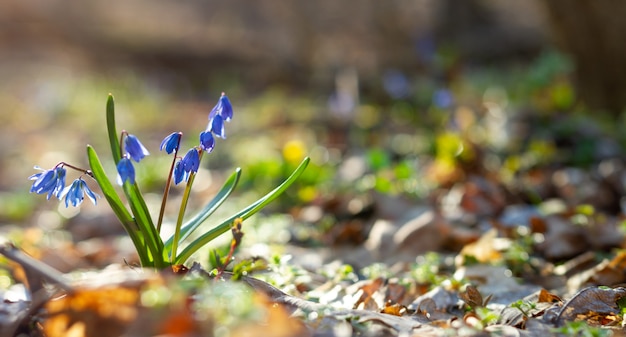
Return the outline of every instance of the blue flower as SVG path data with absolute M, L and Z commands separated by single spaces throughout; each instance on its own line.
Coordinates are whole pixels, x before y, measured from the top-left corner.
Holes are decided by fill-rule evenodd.
M 438 107 L 444 109 L 451 107 L 454 102 L 454 97 L 452 93 L 448 90 L 446 89 L 438 89 L 433 95 L 433 103 Z
M 197 149 L 195 148 L 191 148 L 187 153 L 181 161 L 184 168 L 184 171 L 188 174 L 192 172 L 197 172 L 199 168 L 199 154 Z
M 187 172 L 185 172 L 184 167 L 182 160 L 179 160 L 175 165 L 174 171 L 173 173 L 174 179 L 174 183 L 177 185 L 184 180 L 186 181 L 188 176 Z
M 215 133 L 215 136 L 225 139 L 226 138 L 223 118 L 219 115 L 215 115 L 214 117 L 209 123 L 208 127 L 208 131 L 211 132 Z
M 75 207 L 79 205 L 83 202 L 85 193 L 95 206 L 97 200 L 98 195 L 91 191 L 87 184 L 82 178 L 78 178 L 69 186 L 64 189 L 60 197 L 60 198 L 65 197 L 65 206 L 68 207 L 70 203 Z
M 175 164 L 173 175 L 174 177 L 174 182 L 176 185 L 183 181 L 187 181 L 192 171 L 193 172 L 197 172 L 199 167 L 199 154 L 197 148 L 191 148 L 183 158 Z
M 44 170 L 36 166 L 35 168 L 43 171 L 44 172 L 37 173 L 29 177 L 30 180 L 35 180 L 30 190 L 31 194 L 33 192 L 40 194 L 48 193 L 47 198 L 48 200 L 53 194 L 58 198 L 65 186 L 65 175 L 66 171 L 62 166 L 58 167 L 48 170 Z
M 222 116 L 223 120 L 228 122 L 232 119 L 233 115 L 233 109 L 231 104 L 227 96 L 223 92 L 220 98 L 215 106 L 211 111 L 209 115 L 209 120 L 212 120 L 216 115 Z
M 170 154 L 175 151 L 177 151 L 180 143 L 180 141 L 182 134 L 181 132 L 174 132 L 165 138 L 162 142 L 160 146 L 161 151 L 165 149 L 166 153 Z
M 232 119 L 233 115 L 233 111 L 232 106 L 227 96 L 223 93 L 218 102 L 215 106 L 211 111 L 209 115 L 209 121 L 206 132 L 207 131 L 214 133 L 217 137 L 225 139 L 226 137 L 225 133 L 224 122 L 228 122 Z
M 125 157 L 118 162 L 117 167 L 118 174 L 117 179 L 118 184 L 122 186 L 127 179 L 131 184 L 135 184 L 135 170 L 130 159 Z
M 215 140 L 212 133 L 209 131 L 205 131 L 200 133 L 200 147 L 209 154 L 213 149 L 215 145 Z
M 148 150 L 143 146 L 136 136 L 130 134 L 125 137 L 125 148 L 128 155 L 134 160 L 138 162 L 142 159 L 149 154 Z

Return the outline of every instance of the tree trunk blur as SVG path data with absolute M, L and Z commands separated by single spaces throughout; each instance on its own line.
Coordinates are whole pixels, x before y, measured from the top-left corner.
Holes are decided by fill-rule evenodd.
M 570 53 L 576 64 L 576 83 L 578 91 L 578 95 L 589 108 L 607 111 L 614 117 L 619 117 L 626 106 L 626 44 L 624 36 L 626 29 L 626 21 L 623 17 L 626 13 L 626 2 L 617 0 L 548 0 L 544 2 L 548 10 L 549 19 L 553 27 L 557 41 L 566 52 Z

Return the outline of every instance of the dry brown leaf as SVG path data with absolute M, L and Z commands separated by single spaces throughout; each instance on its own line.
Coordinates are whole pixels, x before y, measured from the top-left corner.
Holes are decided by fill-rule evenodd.
M 407 311 L 407 310 L 406 306 L 396 303 L 387 302 L 384 308 L 380 311 L 381 313 L 393 315 L 398 316 L 403 316 Z
M 48 302 L 45 307 L 48 313 L 48 317 L 43 324 L 45 334 L 49 337 L 62 337 L 67 336 L 84 337 L 93 336 L 111 337 L 121 335 L 138 314 L 137 304 L 139 299 L 138 289 L 118 286 L 94 289 L 81 289 L 74 292 Z
M 356 309 L 362 307 L 365 309 L 377 310 L 383 306 L 383 303 L 378 303 L 376 300 L 377 298 L 384 299 L 384 295 L 378 293 L 379 292 L 384 283 L 384 278 L 380 277 L 358 289 L 361 293 L 361 295 L 352 308 Z
M 620 299 L 626 296 L 626 288 L 619 288 L 609 289 L 594 287 L 588 287 L 580 291 L 565 303 L 555 318 L 555 322 L 558 326 L 566 321 L 575 320 L 579 315 L 582 317 L 588 317 L 595 314 L 608 315 L 618 315 L 619 311 L 616 302 Z
M 611 286 L 621 284 L 626 282 L 626 252 L 620 252 L 611 260 L 604 260 L 599 264 L 592 268 L 584 271 L 572 276 L 567 282 L 568 287 L 571 289 L 579 289 L 586 285 L 600 285 Z
M 458 265 L 462 264 L 465 256 L 471 256 L 481 263 L 490 263 L 500 261 L 502 258 L 502 254 L 495 248 L 499 245 L 496 244 L 497 238 L 497 230 L 491 229 L 481 236 L 479 240 L 463 247 L 456 261 Z
M 542 303 L 555 303 L 560 302 L 562 301 L 560 297 L 551 293 L 544 289 L 541 289 L 539 293 L 537 302 Z
M 459 292 L 458 296 L 465 302 L 473 309 L 483 306 L 483 300 L 482 296 L 476 287 L 473 286 L 469 284 L 464 292 Z

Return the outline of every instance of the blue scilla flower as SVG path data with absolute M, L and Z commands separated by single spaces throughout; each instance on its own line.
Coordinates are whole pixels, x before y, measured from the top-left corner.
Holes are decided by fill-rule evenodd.
M 197 172 L 199 168 L 199 154 L 197 149 L 192 147 L 182 159 L 182 163 L 184 167 L 184 171 L 188 173 L 188 174 L 192 172 Z
M 226 138 L 225 132 L 224 121 L 221 115 L 215 115 L 213 119 L 211 119 L 208 126 L 207 131 L 214 133 L 217 137 L 224 139 Z
M 70 203 L 75 207 L 81 204 L 84 199 L 84 195 L 87 195 L 94 205 L 97 203 L 97 199 L 98 195 L 91 191 L 87 184 L 82 178 L 78 178 L 69 186 L 64 189 L 59 198 L 65 197 L 65 205 L 67 209 Z
M 58 199 L 65 186 L 65 178 L 66 170 L 61 166 L 49 170 L 45 170 L 35 165 L 35 169 L 41 170 L 44 172 L 37 173 L 29 177 L 30 180 L 35 180 L 30 190 L 31 193 L 43 194 L 48 193 L 47 198 L 48 200 L 54 194 Z
M 166 153 L 170 154 L 178 150 L 179 145 L 182 134 L 181 132 L 174 132 L 166 137 L 162 142 L 160 146 L 161 151 L 165 149 Z
M 211 111 L 209 115 L 210 122 L 214 117 L 218 115 L 222 117 L 224 121 L 228 122 L 232 119 L 233 115 L 233 109 L 231 104 L 227 96 L 223 92 L 220 98 L 215 106 Z
M 131 134 L 128 134 L 125 139 L 124 143 L 126 152 L 132 159 L 138 162 L 142 159 L 149 154 L 148 150 L 144 147 L 137 137 Z
M 228 122 L 232 119 L 233 115 L 233 111 L 232 106 L 227 96 L 223 92 L 222 95 L 215 106 L 211 111 L 209 115 L 209 122 L 206 131 L 214 133 L 218 137 L 224 139 L 226 138 L 224 124 L 224 122 Z
M 173 175 L 174 177 L 174 182 L 176 185 L 183 181 L 187 181 L 189 177 L 192 172 L 197 172 L 199 168 L 199 154 L 198 149 L 192 147 L 182 159 L 175 164 Z
M 182 159 L 175 164 L 173 175 L 174 177 L 174 183 L 177 185 L 184 180 L 186 181 L 188 177 L 188 175 L 186 171 L 185 173 L 184 166 Z
M 215 140 L 212 133 L 209 131 L 205 131 L 200 133 L 200 146 L 205 152 L 210 153 L 213 149 L 215 145 Z
M 128 157 L 124 157 L 117 163 L 117 170 L 118 172 L 117 181 L 119 185 L 123 185 L 125 181 L 129 181 L 131 184 L 135 184 L 135 170 L 130 159 Z

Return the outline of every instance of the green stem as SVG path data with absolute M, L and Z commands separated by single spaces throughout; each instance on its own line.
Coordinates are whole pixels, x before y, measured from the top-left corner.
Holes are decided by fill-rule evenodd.
M 160 233 L 163 220 L 164 216 L 165 208 L 167 200 L 171 186 L 173 172 L 175 165 L 177 157 L 178 149 L 178 145 L 175 150 L 171 166 L 169 172 L 164 191 L 158 219 L 157 224 L 157 233 L 161 234 Z M 179 145 L 180 143 L 180 137 L 179 139 Z
M 184 216 L 190 195 L 192 186 L 197 172 L 191 172 L 188 179 L 184 193 L 182 199 L 176 224 L 170 257 L 170 260 L 173 264 L 176 260 L 176 257 L 179 239 Z M 203 151 L 199 151 L 199 162 L 201 162 Z

